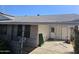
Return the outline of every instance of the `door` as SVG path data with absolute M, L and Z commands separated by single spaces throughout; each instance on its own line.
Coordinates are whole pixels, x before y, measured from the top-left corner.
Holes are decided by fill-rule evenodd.
M 62 39 L 64 40 L 68 39 L 68 31 L 67 27 L 63 26 L 65 27 L 62 27 Z
M 51 38 L 55 38 L 55 28 L 53 27 L 51 27 L 51 34 L 50 32 Z

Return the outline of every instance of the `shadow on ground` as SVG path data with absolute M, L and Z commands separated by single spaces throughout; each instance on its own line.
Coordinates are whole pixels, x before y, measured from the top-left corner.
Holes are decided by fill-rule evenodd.
M 74 52 L 66 52 L 63 54 L 74 54 Z
M 27 54 L 31 52 L 37 48 L 35 47 L 27 47 L 23 49 L 23 54 Z
M 65 40 L 59 39 L 53 39 L 51 38 L 46 41 L 63 41 Z

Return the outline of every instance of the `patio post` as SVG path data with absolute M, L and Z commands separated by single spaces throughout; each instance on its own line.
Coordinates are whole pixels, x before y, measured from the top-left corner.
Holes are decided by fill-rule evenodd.
M 26 26 L 22 25 L 22 34 L 21 45 L 21 53 L 23 53 L 23 45 L 24 35 L 24 31 L 25 27 Z

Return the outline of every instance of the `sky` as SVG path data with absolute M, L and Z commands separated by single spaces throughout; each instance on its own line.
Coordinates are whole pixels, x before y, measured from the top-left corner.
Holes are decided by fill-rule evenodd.
M 0 12 L 1 12 L 12 15 L 17 16 L 34 16 L 38 14 L 43 15 L 49 15 L 62 14 L 79 14 L 79 5 L 0 5 Z

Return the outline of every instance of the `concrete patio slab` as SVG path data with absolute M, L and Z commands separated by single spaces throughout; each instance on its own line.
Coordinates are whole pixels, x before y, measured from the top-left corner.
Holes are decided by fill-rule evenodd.
M 71 44 L 64 43 L 63 41 L 46 41 L 42 46 L 37 48 L 30 53 L 31 54 L 72 54 L 73 52 L 73 48 Z

